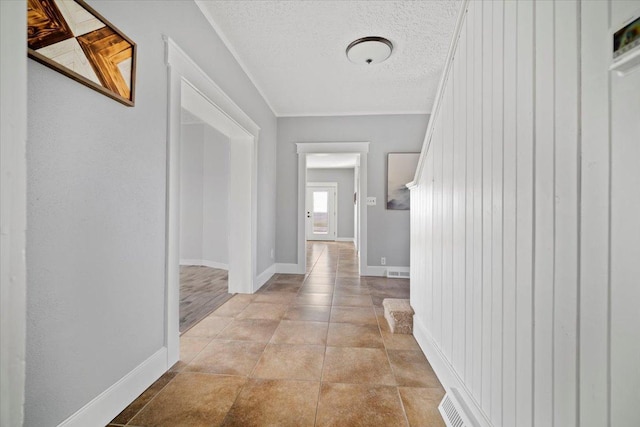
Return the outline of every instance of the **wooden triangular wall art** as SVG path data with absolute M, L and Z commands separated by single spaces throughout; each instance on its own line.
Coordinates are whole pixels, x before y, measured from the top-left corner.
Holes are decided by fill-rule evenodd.
M 136 44 L 83 1 L 79 0 L 28 0 L 28 55 L 37 61 L 128 106 L 134 106 L 136 48 Z

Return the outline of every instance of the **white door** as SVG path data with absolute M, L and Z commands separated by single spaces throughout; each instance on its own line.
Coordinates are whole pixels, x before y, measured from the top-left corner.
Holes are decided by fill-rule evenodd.
M 336 240 L 336 187 L 331 187 L 309 186 L 307 189 L 306 203 L 307 207 L 306 211 L 307 223 L 306 230 L 307 240 Z

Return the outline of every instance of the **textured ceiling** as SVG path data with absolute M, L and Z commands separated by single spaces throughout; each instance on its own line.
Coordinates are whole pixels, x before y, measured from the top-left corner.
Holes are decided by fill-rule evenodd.
M 333 115 L 403 113 L 424 113 L 430 111 L 453 32 L 460 1 L 453 0 L 391 1 L 195 1 L 278 116 Z M 369 65 L 357 65 L 350 62 L 345 55 L 346 46 L 352 41 L 365 36 L 383 36 L 394 43 L 393 55 L 384 63 Z

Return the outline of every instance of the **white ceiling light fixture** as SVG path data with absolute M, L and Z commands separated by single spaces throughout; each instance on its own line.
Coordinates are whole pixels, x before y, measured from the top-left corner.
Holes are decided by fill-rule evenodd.
M 350 61 L 356 64 L 364 64 L 368 65 L 382 62 L 389 58 L 393 50 L 393 45 L 388 39 L 381 37 L 371 36 L 358 39 L 349 44 L 346 50 L 346 54 Z

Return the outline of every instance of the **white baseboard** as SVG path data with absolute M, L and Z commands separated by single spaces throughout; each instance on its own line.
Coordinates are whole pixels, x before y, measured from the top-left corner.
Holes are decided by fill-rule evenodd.
M 366 271 L 364 275 L 369 276 L 386 277 L 387 273 L 387 270 L 402 271 L 409 272 L 410 268 L 409 267 L 393 266 L 367 266 Z
M 276 266 L 276 273 L 285 274 L 303 274 L 306 272 L 302 271 L 301 273 L 301 268 L 298 264 L 288 263 L 277 263 Z
M 277 269 L 276 270 L 277 264 L 273 264 L 265 270 L 256 277 L 256 282 L 254 286 L 254 293 L 258 290 L 276 273 Z
M 340 237 L 336 238 L 336 241 L 341 242 L 351 242 L 355 244 L 355 238 L 351 237 Z
M 472 396 L 464 383 L 441 351 L 424 324 L 418 316 L 414 314 L 413 329 L 413 335 L 428 360 L 441 383 L 448 394 L 452 389 L 456 389 L 458 396 L 466 406 L 467 411 L 473 416 L 474 420 L 479 427 L 492 427 L 492 424 L 486 415 Z
M 70 427 L 101 426 L 106 425 L 165 372 L 167 371 L 167 347 L 162 348 L 118 381 L 60 424 L 59 427 Z
M 180 259 L 180 266 L 204 266 L 218 269 L 229 270 L 228 264 L 208 260 L 186 259 Z

